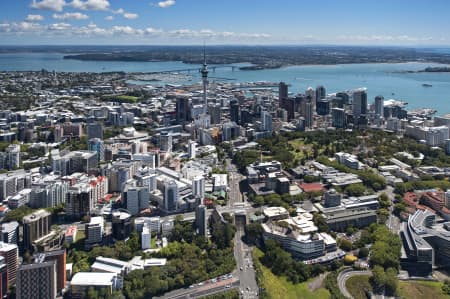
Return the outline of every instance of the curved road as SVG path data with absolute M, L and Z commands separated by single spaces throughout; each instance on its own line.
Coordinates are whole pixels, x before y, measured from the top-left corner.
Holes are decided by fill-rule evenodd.
M 345 284 L 348 279 L 354 276 L 364 275 L 368 275 L 371 276 L 372 272 L 368 270 L 360 271 L 354 271 L 350 269 L 348 270 L 344 270 L 340 272 L 337 278 L 338 286 L 342 294 L 347 298 L 353 299 L 353 298 L 346 288 Z

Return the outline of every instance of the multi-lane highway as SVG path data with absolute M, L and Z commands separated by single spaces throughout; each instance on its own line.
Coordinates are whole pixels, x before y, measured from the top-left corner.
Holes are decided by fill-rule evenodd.
M 210 280 L 193 285 L 188 288 L 175 290 L 167 293 L 162 296 L 153 298 L 157 299 L 178 299 L 199 298 L 210 295 L 234 289 L 239 287 L 239 280 L 234 276 L 229 276 L 233 274 L 231 274 L 226 277 L 230 278 L 223 277 L 212 280 Z

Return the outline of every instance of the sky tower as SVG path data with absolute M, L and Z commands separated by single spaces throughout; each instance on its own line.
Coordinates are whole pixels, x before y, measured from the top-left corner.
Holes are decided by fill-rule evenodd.
M 203 87 L 203 94 L 204 110 L 204 114 L 207 114 L 208 109 L 207 104 L 207 86 L 208 82 L 207 78 L 208 74 L 208 70 L 206 60 L 206 54 L 205 45 L 204 47 L 203 56 L 204 60 L 203 65 L 201 70 Z

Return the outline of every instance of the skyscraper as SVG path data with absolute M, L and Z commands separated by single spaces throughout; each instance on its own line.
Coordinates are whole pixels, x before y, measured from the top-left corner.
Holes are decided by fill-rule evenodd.
M 208 226 L 207 219 L 208 221 L 207 212 L 207 207 L 203 205 L 199 205 L 196 209 L 195 214 L 195 221 L 199 234 L 206 237 L 207 235 L 208 230 Z
M 365 88 L 361 88 L 353 91 L 353 115 L 355 122 L 357 118 L 358 118 L 362 115 L 366 115 L 367 113 L 367 93 Z
M 55 250 L 37 254 L 35 257 L 35 263 L 39 263 L 46 262 L 55 261 L 56 263 L 57 292 L 60 293 L 65 288 L 66 278 L 66 252 L 65 248 L 60 250 Z
M 87 133 L 87 139 L 89 140 L 95 138 L 103 139 L 103 128 L 102 124 L 98 123 L 91 123 L 86 125 Z
M 133 215 L 139 215 L 140 211 L 149 207 L 149 203 L 150 197 L 149 190 L 147 186 L 143 187 L 135 187 L 127 185 L 124 191 L 124 197 L 126 204 L 127 210 Z
M 336 128 L 344 128 L 345 126 L 345 110 L 342 108 L 333 108 L 332 111 L 332 126 Z
M 165 183 L 164 198 L 164 207 L 166 211 L 173 211 L 177 210 L 177 204 L 179 195 L 178 190 L 178 186 L 176 182 L 177 181 L 171 180 Z
M 261 112 L 261 130 L 264 131 L 272 132 L 273 127 L 272 126 L 272 116 L 269 112 L 264 110 L 264 111 Z
M 239 105 L 238 100 L 234 99 L 230 101 L 230 119 L 232 122 L 239 123 Z
M 280 82 L 279 85 L 279 94 L 278 92 L 279 107 L 283 107 L 283 100 L 286 100 L 288 97 L 288 85 L 286 83 L 282 82 Z
M 203 176 L 197 176 L 192 180 L 192 184 L 193 196 L 201 198 L 203 201 L 203 199 L 205 195 L 205 180 Z
M 178 97 L 176 100 L 176 117 L 177 123 L 181 124 L 185 122 L 189 122 L 191 119 L 191 109 L 188 97 Z
M 17 259 L 19 258 L 18 251 L 18 246 L 14 244 L 9 244 L 2 242 L 0 242 L 0 256 L 2 256 L 5 260 L 6 266 L 7 264 L 7 269 L 8 287 L 16 282 L 16 278 L 18 265 L 19 260 Z
M 380 95 L 375 97 L 375 112 L 376 116 L 381 117 L 383 117 L 384 111 L 384 97 Z
M 315 97 L 316 101 L 319 101 L 326 98 L 326 90 L 324 86 L 319 86 L 317 87 L 316 88 L 316 92 Z
M 57 292 L 57 271 L 56 260 L 24 265 L 19 268 L 17 276 L 16 291 L 17 299 L 40 298 L 56 298 Z
M 132 226 L 131 219 L 131 215 L 128 213 L 124 211 L 120 210 L 117 210 L 112 212 L 112 234 L 114 239 L 119 240 L 123 240 L 129 237 L 131 233 Z
M 172 134 L 169 132 L 161 132 L 160 135 L 160 141 L 159 139 L 160 147 L 161 151 L 164 151 L 169 153 L 172 152 L 173 141 L 172 140 Z
M 49 234 L 51 230 L 51 224 L 50 213 L 42 209 L 24 217 L 23 220 L 23 233 L 24 249 L 32 249 L 33 242 L 42 237 Z
M 103 140 L 98 138 L 92 138 L 94 139 L 89 139 L 88 144 L 88 150 L 91 151 L 95 151 L 97 154 L 98 161 L 104 161 L 105 159 L 105 149 Z

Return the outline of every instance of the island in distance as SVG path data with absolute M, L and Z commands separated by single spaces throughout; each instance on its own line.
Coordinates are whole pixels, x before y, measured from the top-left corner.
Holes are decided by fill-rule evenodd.
M 450 63 L 450 54 L 431 53 L 411 48 L 381 47 L 320 46 L 319 46 L 207 46 L 208 64 L 219 64 L 250 63 L 250 66 L 241 66 L 240 70 L 254 70 L 278 68 L 291 65 L 320 65 L 363 63 L 395 63 L 415 61 L 446 64 Z M 194 46 L 141 46 L 132 48 L 122 47 L 117 47 L 110 49 L 103 47 L 85 49 L 81 48 L 76 49 L 77 54 L 67 54 L 63 59 L 71 59 L 91 61 L 180 61 L 191 64 L 200 64 L 204 62 L 201 55 L 202 47 Z

